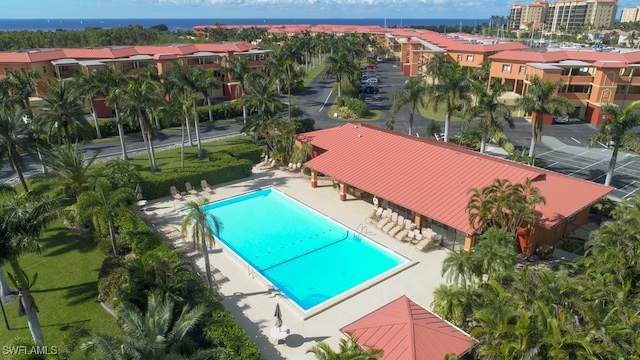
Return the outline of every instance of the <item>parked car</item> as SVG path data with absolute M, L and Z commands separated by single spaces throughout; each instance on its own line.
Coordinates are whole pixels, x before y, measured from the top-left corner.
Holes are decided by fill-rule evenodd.
M 368 69 L 377 69 L 378 65 L 376 64 L 369 64 L 365 66 L 364 65 L 363 70 Z
M 377 78 L 372 78 L 374 77 L 370 78 L 369 78 L 362 81 L 362 84 L 366 84 L 373 85 L 377 86 L 379 82 Z
M 379 63 L 384 61 L 384 58 L 380 55 L 378 55 L 377 58 L 377 62 Z
M 565 116 L 557 116 L 553 118 L 553 122 L 556 123 L 568 123 L 569 121 L 569 116 L 567 115 L 563 115 Z
M 378 94 L 379 92 L 379 87 L 376 85 L 366 84 L 362 84 L 359 91 L 360 93 L 371 94 Z

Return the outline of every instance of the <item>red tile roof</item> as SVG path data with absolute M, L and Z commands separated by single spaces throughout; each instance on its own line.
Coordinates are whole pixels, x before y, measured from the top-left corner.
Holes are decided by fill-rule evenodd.
M 553 63 L 565 60 L 575 60 L 593 63 L 593 66 L 600 67 L 606 67 L 606 62 L 615 61 L 622 63 L 622 67 L 626 67 L 627 64 L 636 63 L 640 62 L 640 51 L 631 51 L 618 53 L 606 52 L 601 52 L 589 49 L 581 50 L 569 50 L 545 51 L 516 51 L 510 50 L 500 52 L 489 57 L 494 60 L 524 62 Z
M 309 141 L 315 147 L 326 151 L 306 163 L 308 167 L 420 214 L 469 234 L 474 232 L 468 221 L 466 210 L 469 198 L 468 189 L 488 186 L 495 178 L 508 179 L 513 183 L 520 183 L 529 177 L 546 198 L 547 203 L 538 206 L 536 215 L 541 226 L 551 228 L 566 218 L 572 216 L 610 192 L 612 188 L 545 170 L 486 155 L 455 145 L 428 139 L 422 139 L 367 125 L 349 123 L 344 126 L 300 134 L 298 140 Z
M 475 341 L 467 334 L 453 325 L 406 297 L 402 296 L 396 300 L 382 307 L 341 329 L 344 333 L 348 332 L 354 335 L 360 345 L 367 350 L 372 348 L 384 350 L 382 360 L 442 360 L 447 353 L 454 353 L 459 357 L 469 352 L 475 345 Z

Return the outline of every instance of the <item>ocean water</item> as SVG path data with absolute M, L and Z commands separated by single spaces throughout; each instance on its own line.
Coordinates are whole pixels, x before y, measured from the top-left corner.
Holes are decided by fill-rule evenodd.
M 386 27 L 435 26 L 445 25 L 454 26 L 465 25 L 469 26 L 480 25 L 485 22 L 489 19 L 391 19 L 377 18 L 361 19 L 333 19 L 329 18 L 323 19 L 297 19 L 293 18 L 285 19 L 226 19 L 206 18 L 194 19 L 157 18 L 153 19 L 0 19 L 0 31 L 17 31 L 24 30 L 35 31 L 39 30 L 48 31 L 54 31 L 58 29 L 71 30 L 82 30 L 88 27 L 96 27 L 107 28 L 124 27 L 130 25 L 140 25 L 145 28 L 160 24 L 166 24 L 170 30 L 189 30 L 198 25 L 212 25 L 217 23 L 229 25 L 267 25 L 290 24 L 306 24 L 315 25 L 322 24 L 345 25 L 375 25 L 383 27 L 386 23 Z

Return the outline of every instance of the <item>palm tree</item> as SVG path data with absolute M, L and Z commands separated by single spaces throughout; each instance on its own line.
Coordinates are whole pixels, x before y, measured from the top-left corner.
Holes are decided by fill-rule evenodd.
M 69 147 L 75 142 L 71 132 L 76 134 L 75 138 L 91 139 L 92 138 L 90 125 L 84 115 L 84 113 L 78 92 L 72 87 L 71 83 L 65 81 L 53 79 L 45 84 L 47 91 L 42 97 L 46 105 L 44 106 L 40 115 L 36 119 L 51 136 L 56 128 L 62 128 Z
M 471 253 L 463 250 L 458 250 L 460 251 L 448 253 L 442 264 L 441 275 L 446 275 L 446 281 L 450 283 L 464 287 L 474 282 L 476 279 L 475 273 L 479 272 L 475 268 L 474 259 L 471 255 Z
M 432 84 L 435 84 L 437 79 L 439 78 L 441 73 L 445 73 L 447 68 L 451 63 L 448 59 L 447 55 L 443 53 L 439 53 L 433 55 L 426 64 L 426 74 L 431 77 Z
M 415 113 L 418 112 L 420 107 L 424 107 L 426 102 L 427 87 L 426 87 L 423 79 L 418 77 L 419 78 L 411 78 L 407 84 L 406 84 L 404 89 L 396 93 L 392 97 L 393 103 L 392 110 L 394 114 L 402 107 L 409 104 L 409 135 L 413 135 L 413 126 Z
M 253 111 L 257 111 L 260 116 L 265 120 L 279 113 L 282 109 L 283 105 L 278 94 L 273 85 L 273 80 L 261 75 L 257 75 L 252 77 L 247 87 L 245 96 L 243 98 L 243 104 Z
M 340 51 L 335 55 L 331 55 L 326 59 L 327 69 L 323 75 L 323 79 L 335 78 L 338 86 L 338 97 L 342 96 L 342 83 L 344 79 L 352 79 L 356 75 L 358 68 L 355 62 L 350 57 L 348 51 Z
M 129 161 L 125 141 L 125 136 L 123 124 L 123 120 L 120 115 L 121 104 L 123 103 L 125 94 L 123 92 L 123 88 L 115 87 L 110 90 L 108 94 L 105 98 L 105 104 L 113 108 L 115 113 L 118 132 L 122 153 L 122 161 Z
M 202 210 L 202 207 L 208 203 L 208 199 L 203 197 L 185 204 L 186 217 L 182 220 L 181 233 L 184 240 L 191 225 L 191 233 L 194 243 L 199 245 L 204 258 L 205 268 L 209 289 L 214 291 L 214 285 L 211 273 L 208 250 L 208 244 L 215 246 L 215 234 L 219 234 L 222 224 L 212 213 Z
M 190 335 L 205 314 L 205 308 L 198 306 L 193 308 L 183 307 L 178 318 L 174 320 L 174 303 L 170 298 L 164 297 L 157 292 L 149 294 L 145 313 L 128 303 L 117 311 L 125 336 L 120 338 L 98 333 L 93 335 L 81 345 L 81 349 L 88 355 L 95 355 L 95 358 L 108 359 L 213 359 L 219 351 L 215 349 L 198 350 L 196 345 Z
M 17 71 L 8 71 L 6 79 L 10 87 L 8 94 L 11 102 L 19 106 L 28 117 L 32 118 L 33 114 L 29 99 L 37 89 L 36 80 L 40 78 L 39 72 L 33 71 L 19 72 Z
M 481 140 L 480 152 L 484 154 L 488 135 L 489 134 L 502 129 L 502 123 L 506 124 L 512 129 L 514 125 L 510 110 L 506 105 L 499 100 L 499 96 L 505 91 L 505 87 L 497 84 L 490 90 L 486 90 L 486 83 L 482 82 L 478 82 L 475 86 L 474 92 L 477 97 L 477 103 L 468 109 L 465 115 L 468 121 L 478 118 L 480 123 L 478 125 L 481 129 L 482 133 Z
M 529 152 L 529 157 L 532 158 L 535 154 L 535 145 L 541 141 L 543 125 L 543 116 L 547 114 L 566 114 L 574 109 L 566 98 L 559 96 L 554 96 L 557 90 L 564 86 L 564 82 L 548 80 L 544 81 L 536 75 L 530 82 L 527 92 L 527 94 L 517 100 L 516 105 L 521 108 L 527 113 L 532 113 L 532 137 Z
M 153 143 L 153 124 L 150 118 L 145 117 L 144 114 L 152 114 L 154 109 L 162 104 L 162 100 L 160 96 L 161 90 L 161 84 L 153 73 L 153 69 L 150 67 L 139 73 L 135 74 L 124 90 L 124 98 L 131 115 L 137 117 L 143 139 L 149 158 L 151 172 L 154 173 L 158 169 L 155 159 L 155 153 Z
M 2 208 L 0 215 L 0 265 L 9 264 L 14 274 L 7 273 L 14 286 L 18 289 L 20 298 L 19 311 L 20 315 L 26 315 L 28 324 L 34 341 L 37 345 L 44 345 L 44 339 L 37 314 L 38 310 L 30 290 L 37 279 L 37 273 L 30 279 L 20 265 L 18 257 L 24 253 L 36 251 L 40 249 L 39 239 L 45 227 L 59 217 L 60 213 L 57 209 L 57 203 L 53 198 L 46 196 L 42 197 L 33 195 L 29 192 L 3 199 L 1 204 Z
M 229 80 L 233 80 L 238 83 L 235 88 L 235 97 L 244 98 L 244 94 L 247 83 L 247 77 L 252 70 L 248 66 L 248 58 L 243 56 L 238 56 L 236 55 L 231 58 L 229 62 L 226 63 L 226 67 L 224 67 L 224 72 L 229 78 Z M 247 119 L 247 111 L 243 101 L 243 119 L 245 126 Z
M 351 334 L 347 334 L 347 339 L 340 339 L 339 346 L 339 351 L 335 352 L 328 344 L 321 342 L 315 345 L 306 351 L 306 353 L 312 353 L 320 360 L 373 360 L 381 358 L 383 355 L 383 351 L 378 349 L 372 349 L 366 350 L 360 347 L 355 339 Z
M 94 154 L 90 159 L 86 160 L 83 151 L 77 144 L 70 147 L 60 147 L 52 149 L 46 152 L 44 158 L 44 163 L 52 170 L 49 176 L 61 182 L 61 190 L 69 197 L 74 197 L 77 199 L 80 195 L 88 186 L 90 182 L 90 178 L 88 170 L 99 154 L 99 153 Z
M 97 113 L 94 102 L 96 98 L 102 90 L 102 85 L 94 74 L 99 70 L 97 70 L 90 74 L 82 72 L 74 76 L 72 84 L 77 90 L 81 96 L 89 102 L 92 115 L 93 115 L 94 122 L 97 138 L 102 138 Z
M 289 59 L 285 59 L 284 61 L 280 63 L 276 70 L 272 75 L 287 89 L 288 99 L 288 117 L 290 121 L 292 117 L 291 113 L 292 103 L 292 91 L 294 87 L 304 79 L 305 75 L 304 69 L 301 68 L 300 65 Z
M 471 99 L 470 94 L 472 89 L 471 82 L 463 72 L 461 66 L 456 62 L 444 67 L 437 77 L 437 82 L 427 89 L 427 105 L 433 106 L 436 112 L 440 106 L 443 106 L 445 111 L 445 118 L 444 141 L 448 143 L 449 137 L 449 132 L 451 117 L 454 111 L 460 111 L 471 104 Z
M 35 147 L 38 140 L 29 126 L 29 123 L 21 113 L 11 108 L 0 107 L 0 156 L 5 155 L 11 164 L 19 179 L 25 192 L 29 191 L 23 171 L 25 164 L 22 153 L 30 155 Z
M 131 210 L 125 205 L 135 202 L 136 196 L 133 190 L 129 188 L 120 188 L 114 190 L 108 179 L 101 178 L 96 181 L 95 190 L 85 192 L 80 195 L 76 204 L 78 213 L 82 219 L 86 219 L 91 218 L 98 233 L 100 233 L 106 223 L 108 229 L 110 238 L 115 257 L 117 255 L 116 232 L 114 223 L 115 217 L 131 214 Z
M 468 286 L 462 286 L 453 284 L 449 285 L 442 285 L 433 291 L 433 296 L 434 300 L 431 304 L 433 311 L 444 319 L 451 322 L 457 326 L 465 328 L 466 323 L 472 318 L 474 308 L 474 304 L 477 300 L 478 295 L 476 287 L 472 285 Z
M 640 101 L 635 101 L 622 110 L 618 105 L 612 104 L 606 104 L 601 107 L 601 112 L 606 115 L 606 119 L 604 123 L 599 129 L 597 133 L 589 140 L 588 145 L 593 146 L 598 142 L 608 144 L 613 143 L 613 149 L 604 185 L 609 186 L 612 180 L 616 164 L 618 154 L 620 146 L 625 135 L 633 130 L 636 126 L 640 125 L 640 114 L 636 113 L 636 108 L 640 105 Z
M 220 84 L 217 80 L 214 74 L 214 70 L 206 70 L 201 73 L 196 84 L 196 88 L 203 96 L 207 100 L 208 110 L 209 122 L 213 122 L 213 115 L 212 110 L 211 97 L 209 93 L 211 89 L 216 89 L 220 88 Z

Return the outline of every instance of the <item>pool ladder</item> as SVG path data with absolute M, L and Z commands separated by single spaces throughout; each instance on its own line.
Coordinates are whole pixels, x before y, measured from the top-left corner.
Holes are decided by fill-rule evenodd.
M 361 236 L 364 234 L 366 234 L 368 230 L 366 225 L 361 223 L 356 227 L 356 228 L 354 232 L 354 238 L 357 240 L 361 240 Z

